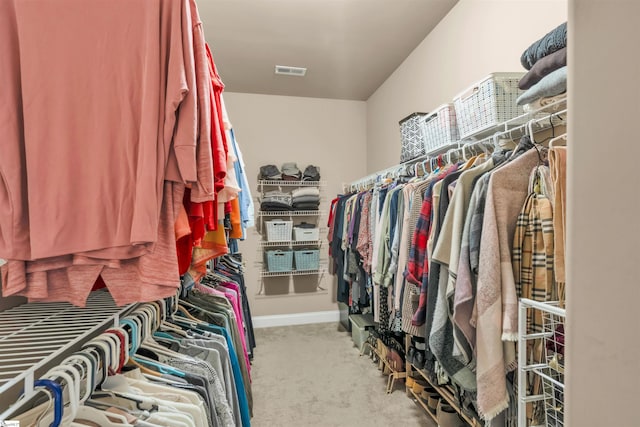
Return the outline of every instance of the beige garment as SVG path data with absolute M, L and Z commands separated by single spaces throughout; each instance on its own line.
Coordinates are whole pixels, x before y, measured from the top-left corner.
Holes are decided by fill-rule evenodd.
M 165 404 L 169 407 L 176 409 L 177 412 L 188 415 L 194 420 L 196 427 L 207 427 L 207 422 L 206 409 L 202 401 L 195 392 L 189 391 L 151 382 L 142 376 L 139 372 L 134 371 L 129 374 L 135 378 L 118 374 L 107 378 L 103 384 L 102 389 L 107 391 L 111 390 L 135 395 L 144 396 L 156 400 Z
M 394 295 L 393 306 L 394 310 L 400 310 L 402 305 L 402 297 L 405 280 L 404 275 L 407 263 L 412 234 L 410 234 L 411 201 L 415 188 L 415 184 L 409 183 L 403 189 L 404 208 L 402 214 L 402 230 L 398 250 L 398 256 L 394 288 Z
M 557 283 L 562 305 L 564 305 L 564 288 L 566 281 L 565 262 L 566 222 L 566 171 L 567 147 L 555 147 L 549 150 L 549 163 L 555 196 L 553 205 L 554 209 L 553 217 L 554 235 L 554 260 L 555 278 Z
M 427 256 L 430 261 L 432 259 L 436 242 L 434 238 L 434 232 L 438 227 L 438 219 L 439 215 L 433 215 L 433 220 L 430 227 L 430 232 L 427 243 Z M 443 184 L 443 180 L 441 180 L 434 184 L 432 195 L 432 212 L 436 213 L 439 212 L 439 205 L 441 188 Z
M 509 406 L 509 399 L 506 386 L 506 372 L 513 370 L 516 365 L 514 340 L 518 338 L 518 305 L 511 256 L 513 244 L 513 238 L 518 217 L 528 193 L 529 174 L 539 161 L 538 153 L 534 148 L 492 172 L 489 180 L 480 248 L 480 266 L 477 287 L 476 307 L 477 311 L 476 345 L 478 397 L 478 410 L 483 419 L 490 420 Z

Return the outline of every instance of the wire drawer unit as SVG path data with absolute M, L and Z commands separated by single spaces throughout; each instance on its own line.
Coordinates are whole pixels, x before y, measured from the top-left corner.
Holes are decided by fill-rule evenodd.
M 521 299 L 519 305 L 518 386 L 518 427 L 538 426 L 559 427 L 564 427 L 564 374 L 565 334 L 564 329 L 566 313 L 565 309 L 558 307 L 557 303 L 539 302 L 527 299 Z M 529 322 L 528 319 L 541 319 L 541 323 Z

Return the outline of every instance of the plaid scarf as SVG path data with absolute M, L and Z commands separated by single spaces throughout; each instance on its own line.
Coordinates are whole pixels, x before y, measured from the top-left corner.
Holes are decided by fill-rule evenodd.
M 518 296 L 539 301 L 551 301 L 557 298 L 554 276 L 554 237 L 552 203 L 553 189 L 549 184 L 551 182 L 549 168 L 541 165 L 533 170 L 530 181 L 530 193 L 519 216 L 514 237 L 513 264 L 514 274 Z M 528 309 L 527 314 L 527 332 L 542 332 L 544 328 L 544 319 L 541 311 Z M 542 340 L 530 340 L 526 349 L 528 361 L 534 363 L 543 363 Z M 532 426 L 544 421 L 544 405 L 540 402 L 536 402 L 526 411 Z M 542 392 L 542 385 L 538 375 L 528 377 L 529 395 L 536 395 Z
M 553 266 L 554 252 L 554 240 L 553 215 L 551 202 L 547 195 L 547 189 L 552 187 L 546 185 L 550 182 L 549 168 L 545 166 L 539 166 L 532 173 L 530 184 L 530 193 L 520 214 L 516 226 L 512 258 L 514 275 L 518 297 L 527 298 L 539 301 L 550 301 L 556 299 L 557 293 L 555 286 Z M 537 315 L 528 314 L 527 323 L 528 330 L 534 332 L 541 332 L 543 327 L 541 314 L 536 310 Z

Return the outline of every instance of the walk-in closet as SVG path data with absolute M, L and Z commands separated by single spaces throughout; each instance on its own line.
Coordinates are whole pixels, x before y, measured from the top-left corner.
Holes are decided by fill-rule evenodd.
M 640 153 L 637 134 L 640 63 L 637 57 L 639 2 L 623 0 L 0 0 L 0 426 L 23 427 L 352 427 L 640 427 L 637 344 L 638 256 L 640 194 L 634 173 Z

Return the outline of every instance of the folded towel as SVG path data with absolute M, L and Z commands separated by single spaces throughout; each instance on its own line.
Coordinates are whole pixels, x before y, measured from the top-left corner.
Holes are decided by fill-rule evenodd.
M 543 77 L 560 68 L 567 65 L 567 48 L 565 47 L 542 58 L 534 64 L 530 71 L 519 81 L 519 89 L 526 90 L 528 89 L 540 81 Z
M 522 105 L 530 103 L 544 97 L 549 97 L 558 95 L 566 91 L 567 85 L 567 67 L 565 66 L 551 73 L 545 77 L 543 79 L 520 96 L 516 101 L 517 105 Z
M 521 63 L 525 69 L 530 70 L 536 62 L 542 58 L 555 52 L 567 46 L 567 23 L 565 22 L 547 34 L 539 40 L 535 42 L 528 48 L 524 51 L 521 57 Z
M 319 197 L 320 196 L 320 192 L 318 188 L 314 187 L 310 187 L 308 188 L 300 188 L 292 191 L 291 195 L 295 198 L 297 197 L 304 196 L 315 196 Z

